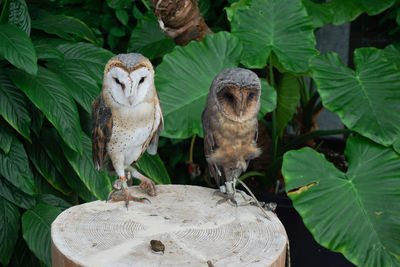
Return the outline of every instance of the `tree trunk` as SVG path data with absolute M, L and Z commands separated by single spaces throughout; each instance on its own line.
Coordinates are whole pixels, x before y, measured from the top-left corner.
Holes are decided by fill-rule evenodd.
M 111 203 L 96 201 L 72 207 L 60 214 L 53 223 L 51 228 L 53 267 L 78 266 L 205 266 L 265 266 L 284 267 L 285 263 L 287 237 L 284 227 L 274 213 L 267 211 L 270 220 L 266 219 L 260 209 L 254 206 L 244 206 L 234 207 L 225 202 L 217 206 L 216 202 L 222 198 L 214 194 L 215 190 L 203 187 L 182 185 L 157 185 L 158 195 L 150 198 L 151 204 L 131 202 L 128 211 L 123 202 Z M 133 195 L 141 197 L 149 197 L 138 187 L 131 187 L 130 190 Z M 243 200 L 239 193 L 237 199 L 239 203 Z M 151 248 L 162 251 L 155 254 Z

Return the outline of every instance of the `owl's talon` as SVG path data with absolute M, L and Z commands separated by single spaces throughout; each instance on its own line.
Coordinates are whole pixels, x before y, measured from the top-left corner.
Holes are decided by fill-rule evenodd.
M 238 204 L 235 198 L 234 199 L 235 194 L 231 194 L 223 193 L 219 191 L 217 191 L 213 194 L 215 194 L 222 197 L 223 198 L 218 201 L 217 201 L 216 205 L 219 205 L 225 202 L 226 202 L 233 206 L 238 207 Z
M 157 195 L 156 191 L 155 184 L 153 181 L 148 178 L 144 179 L 142 179 L 142 183 L 140 185 L 141 188 L 145 188 L 147 193 L 151 196 L 155 196 Z

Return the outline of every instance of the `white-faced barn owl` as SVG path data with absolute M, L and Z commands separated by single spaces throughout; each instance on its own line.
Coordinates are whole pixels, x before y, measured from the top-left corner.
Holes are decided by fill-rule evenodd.
M 155 187 L 153 181 L 141 174 L 131 165 L 138 160 L 146 150 L 151 154 L 156 154 L 160 132 L 163 128 L 163 116 L 154 83 L 154 72 L 151 62 L 140 54 L 131 53 L 118 55 L 110 59 L 105 67 L 102 91 L 92 104 L 92 151 L 93 161 L 96 169 L 107 169 L 115 172 L 120 178 L 113 183 L 113 188 L 107 200 L 120 201 L 125 200 L 127 207 L 130 200 L 142 202 L 147 198 L 138 198 L 130 195 L 127 186 L 127 180 L 132 176 L 141 180 L 141 186 L 147 189 L 148 194 L 152 196 L 156 195 Z M 124 194 L 118 198 L 112 197 L 117 190 L 124 190 Z
M 216 181 L 224 198 L 217 203 L 229 200 L 236 205 L 238 204 L 234 198 L 236 179 L 247 169 L 249 161 L 259 156 L 261 152 L 256 143 L 258 131 L 258 123 L 257 116 L 260 106 L 260 101 L 261 87 L 260 82 L 256 74 L 249 70 L 238 68 L 227 69 L 218 74 L 212 83 L 207 99 L 206 105 L 202 115 L 202 121 L 204 133 L 204 149 L 210 172 Z

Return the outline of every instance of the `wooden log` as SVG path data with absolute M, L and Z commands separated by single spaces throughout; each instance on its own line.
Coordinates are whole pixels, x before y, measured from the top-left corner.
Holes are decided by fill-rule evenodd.
M 151 204 L 131 202 L 127 211 L 123 202 L 111 203 L 96 201 L 72 207 L 60 214 L 53 223 L 51 228 L 53 267 L 74 266 L 208 266 L 265 266 L 284 267 L 285 263 L 287 237 L 284 227 L 274 213 L 267 211 L 270 220 L 266 219 L 259 208 L 254 206 L 244 206 L 234 207 L 226 203 L 215 205 L 221 197 L 214 195 L 215 190 L 203 187 L 183 185 L 157 185 L 158 195 L 150 198 Z M 157 254 L 151 251 L 150 240 L 160 240 L 165 247 L 164 254 Z M 130 191 L 134 196 L 148 197 L 139 187 L 131 187 Z M 238 193 L 237 197 L 239 204 L 242 197 Z

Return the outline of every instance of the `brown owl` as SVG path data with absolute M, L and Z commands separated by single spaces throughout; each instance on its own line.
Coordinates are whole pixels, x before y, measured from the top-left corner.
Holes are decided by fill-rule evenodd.
M 110 59 L 105 67 L 102 91 L 92 104 L 92 151 L 93 161 L 96 169 L 107 169 L 111 171 L 115 171 L 119 178 L 113 185 L 114 190 L 110 194 L 108 198 L 116 201 L 125 200 L 128 207 L 129 200 L 142 202 L 148 199 L 135 197 L 129 194 L 126 181 L 132 176 L 141 180 L 141 187 L 146 188 L 148 193 L 153 196 L 156 194 L 154 183 L 131 166 L 135 162 L 146 152 L 156 155 L 160 130 L 163 130 L 163 118 L 160 104 L 154 83 L 154 72 L 151 62 L 140 54 L 131 53 L 118 55 Z M 114 193 L 122 189 L 126 195 L 117 194 L 114 198 Z
M 261 87 L 260 82 L 256 74 L 249 70 L 238 68 L 227 69 L 218 74 L 212 83 L 207 99 L 206 105 L 202 115 L 202 121 L 204 133 L 204 148 L 206 157 L 210 171 L 226 200 L 230 200 L 233 204 L 238 204 L 234 198 L 236 179 L 248 168 L 249 161 L 259 156 L 262 152 L 257 146 L 258 123 L 257 116 L 260 106 L 260 101 Z

